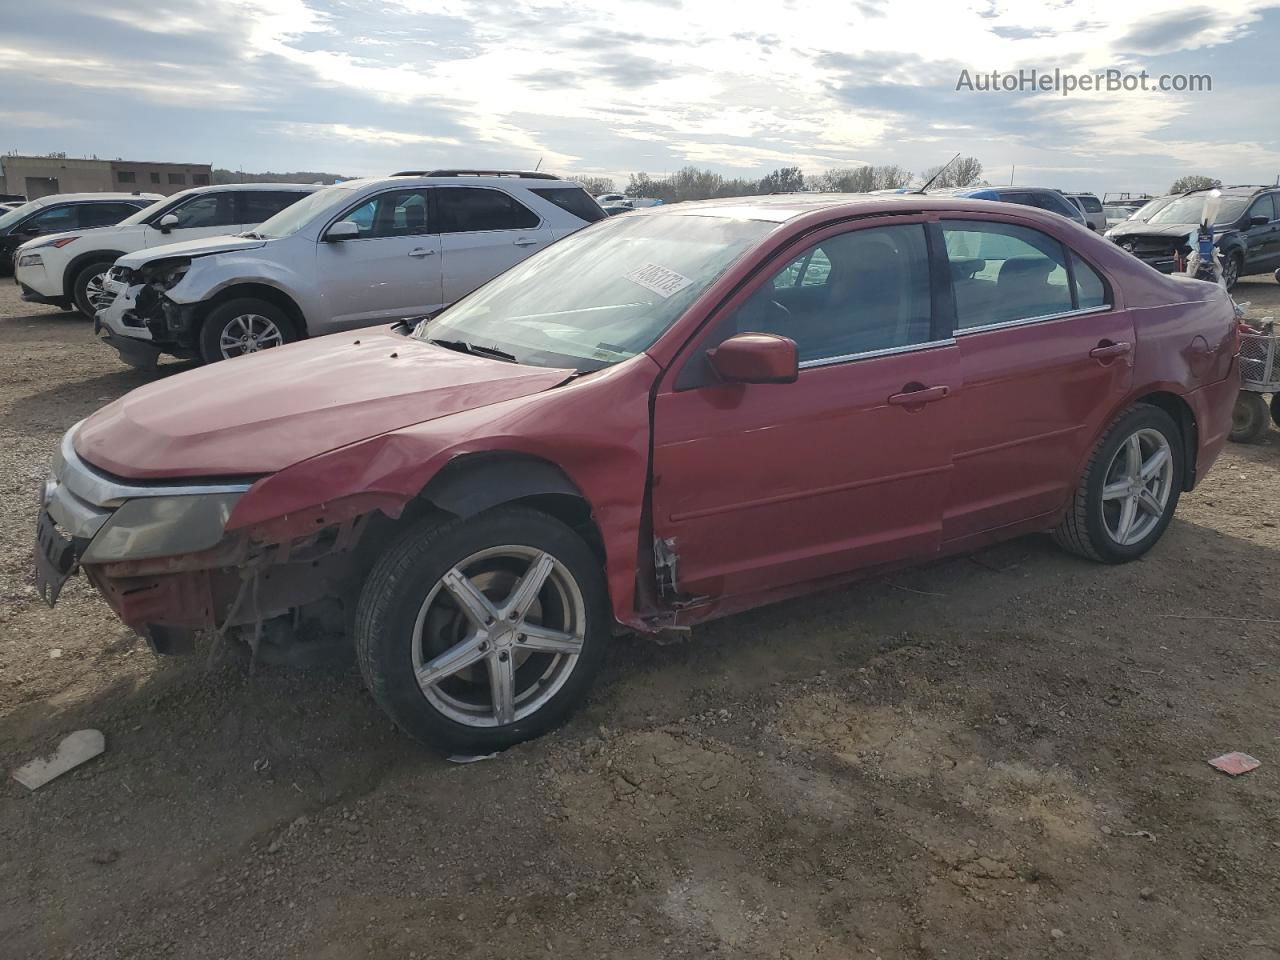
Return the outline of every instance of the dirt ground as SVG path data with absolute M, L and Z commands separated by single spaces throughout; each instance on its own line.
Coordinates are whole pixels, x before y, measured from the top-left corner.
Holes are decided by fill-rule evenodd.
M 156 660 L 79 578 L 52 611 L 39 602 L 28 580 L 36 488 L 60 434 L 85 414 L 156 375 L 127 369 L 72 315 L 22 304 L 7 280 L 0 283 L 0 760 L 0 956 L 16 958 L 592 958 L 1045 958 L 1279 958 L 1280 946 L 1280 431 L 1253 447 L 1231 446 L 1148 559 L 1116 569 L 1085 563 L 1034 537 L 871 583 L 720 621 L 675 646 L 620 639 L 590 703 L 565 729 L 487 762 L 453 766 L 397 734 L 367 696 L 350 658 L 308 672 L 261 667 L 252 678 L 236 658 Z M 32 794 L 6 772 L 84 726 L 106 733 L 106 755 Z M 1235 780 L 1213 770 L 1205 760 L 1232 749 L 1254 754 L 1264 766 Z M 1240 297 L 1280 311 L 1280 287 L 1258 277 L 1239 288 Z

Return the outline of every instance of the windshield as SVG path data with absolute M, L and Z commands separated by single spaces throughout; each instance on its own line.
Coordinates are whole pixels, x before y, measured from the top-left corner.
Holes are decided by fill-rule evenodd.
M 7 228 L 35 210 L 38 206 L 33 202 L 27 202 L 6 213 L 0 217 L 0 230 Z
M 252 234 L 263 239 L 278 239 L 295 234 L 318 213 L 333 205 L 338 198 L 348 198 L 352 196 L 352 190 L 339 186 L 331 186 L 310 194 L 292 204 L 253 229 Z
M 1123 220 L 1128 218 L 1133 212 L 1132 208 L 1119 206 L 1107 205 L 1104 209 L 1105 216 L 1109 219 Z
M 1147 220 L 1153 224 L 1197 224 L 1201 221 L 1205 197 L 1204 193 L 1193 196 L 1185 196 L 1174 199 Z M 1239 219 L 1249 201 L 1249 197 L 1223 196 L 1221 202 L 1215 225 L 1224 225 L 1233 223 Z
M 506 354 L 520 363 L 594 371 L 645 351 L 722 272 L 777 225 L 711 216 L 629 216 L 603 221 L 559 241 L 506 272 L 431 320 L 420 323 L 414 334 L 419 339 L 441 341 L 454 348 Z

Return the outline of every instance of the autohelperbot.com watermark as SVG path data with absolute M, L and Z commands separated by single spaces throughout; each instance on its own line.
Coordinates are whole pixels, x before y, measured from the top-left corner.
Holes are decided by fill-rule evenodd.
M 1132 92 L 1179 93 L 1188 92 L 1199 93 L 1212 92 L 1212 76 L 1208 74 L 1151 74 L 1144 70 L 1134 72 L 1116 69 L 1079 73 L 1065 71 L 1055 67 L 1052 71 L 1033 68 L 1024 68 L 1016 71 L 972 71 L 962 68 L 955 87 L 956 91 L 987 93 L 1056 93 L 1066 97 L 1077 92 L 1098 92 L 1111 93 Z

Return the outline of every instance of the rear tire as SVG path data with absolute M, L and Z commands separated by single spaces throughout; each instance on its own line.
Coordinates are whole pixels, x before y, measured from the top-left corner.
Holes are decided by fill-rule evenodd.
M 1277 409 L 1274 400 L 1270 413 L 1266 402 L 1260 393 L 1249 391 L 1241 391 L 1237 396 L 1232 413 L 1232 424 L 1230 440 L 1239 443 L 1252 443 L 1260 439 L 1267 431 L 1269 421 Z
M 207 364 L 249 353 L 257 352 L 297 340 L 298 333 L 292 320 L 282 309 L 266 301 L 254 298 L 237 298 L 222 304 L 209 311 L 201 327 L 199 335 L 199 350 L 202 361 Z
M 1117 564 L 1134 560 L 1148 552 L 1161 537 L 1172 518 L 1180 498 L 1184 457 L 1180 431 L 1168 413 L 1152 405 L 1138 404 L 1119 416 L 1101 437 L 1090 459 L 1065 519 L 1053 533 L 1054 540 L 1064 549 L 1099 562 Z
M 72 284 L 72 299 L 76 310 L 88 319 L 94 319 L 97 307 L 95 299 L 103 294 L 102 283 L 112 266 L 112 261 L 101 261 L 88 264 L 77 272 Z
M 1273 394 L 1270 404 L 1270 412 L 1272 420 L 1278 428 L 1280 425 L 1280 393 Z
M 560 724 L 583 701 L 603 659 L 612 621 L 601 561 L 572 529 L 551 516 L 523 507 L 507 506 L 443 523 L 429 519 L 410 528 L 379 560 L 365 580 L 356 610 L 354 641 L 361 672 L 376 702 L 411 736 L 445 753 L 487 754 L 538 736 Z M 522 615 L 514 611 L 522 585 L 531 591 Z

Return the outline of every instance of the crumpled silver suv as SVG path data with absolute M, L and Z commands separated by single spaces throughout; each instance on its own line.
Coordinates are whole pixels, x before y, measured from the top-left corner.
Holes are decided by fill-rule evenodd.
M 214 362 L 307 337 L 435 313 L 540 249 L 606 215 L 579 184 L 542 173 L 489 171 L 409 171 L 384 178 L 349 181 L 313 193 L 247 233 L 151 248 L 119 258 L 105 284 L 110 303 L 97 314 L 95 328 L 131 365 L 151 367 L 162 353 Z

